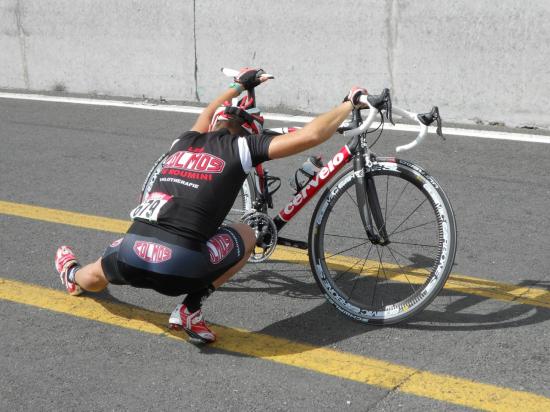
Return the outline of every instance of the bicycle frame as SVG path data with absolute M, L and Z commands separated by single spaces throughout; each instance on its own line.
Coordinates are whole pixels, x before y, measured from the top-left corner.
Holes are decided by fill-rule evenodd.
M 408 150 L 414 147 L 425 138 L 430 124 L 437 120 L 437 134 L 442 137 L 441 124 L 438 108 L 434 106 L 431 112 L 422 114 L 410 112 L 392 105 L 389 89 L 384 89 L 380 95 L 364 95 L 359 99 L 370 109 L 367 117 L 363 123 L 359 108 L 354 110 L 351 123 L 353 127 L 344 134 L 353 138 L 339 150 L 332 158 L 304 187 L 299 190 L 285 207 L 281 209 L 273 221 L 278 232 L 323 188 L 346 164 L 352 160 L 356 181 L 356 193 L 359 212 L 367 237 L 372 243 L 384 246 L 390 243 L 380 205 L 374 180 L 367 172 L 376 158 L 370 150 L 366 140 L 366 133 L 377 115 L 385 111 L 386 118 L 393 124 L 392 111 L 398 115 L 418 123 L 421 128 L 416 139 L 408 144 L 397 147 L 396 152 Z M 256 186 L 259 197 L 255 200 L 264 212 L 269 208 L 273 207 L 271 195 L 268 186 L 268 174 L 261 164 L 256 167 L 257 181 Z M 222 72 L 229 77 L 238 76 L 238 71 L 222 67 Z M 248 90 L 248 98 L 255 103 L 255 90 Z M 271 79 L 273 75 L 263 74 Z
M 299 191 L 294 196 L 279 212 L 273 220 L 279 232 L 316 194 L 321 189 L 346 165 L 353 160 L 353 166 L 356 178 L 356 193 L 359 212 L 367 237 L 372 243 L 384 246 L 390 243 L 380 205 L 374 180 L 366 173 L 375 159 L 374 155 L 369 149 L 366 140 L 366 132 L 379 112 L 376 108 L 371 106 L 368 116 L 363 123 L 359 110 L 355 111 L 353 118 L 356 123 L 354 129 L 345 135 L 353 137 L 350 141 L 340 149 L 324 167 Z M 428 126 L 419 119 L 419 115 L 394 106 L 393 111 L 398 115 L 418 122 L 420 126 L 420 131 L 417 138 L 407 145 L 396 148 L 398 152 L 410 149 L 422 141 L 428 132 Z M 265 173 L 263 165 L 257 165 L 256 170 L 258 178 L 259 193 L 265 193 Z
M 372 242 L 384 245 L 389 243 L 373 179 L 365 177 L 365 171 L 368 167 L 365 159 L 369 154 L 368 149 L 362 145 L 358 138 L 353 138 L 348 144 L 344 145 L 320 171 L 281 209 L 273 221 L 279 232 L 315 195 L 321 189 L 349 163 L 353 160 L 354 170 L 357 177 L 356 188 L 359 211 L 368 237 Z M 264 186 L 263 182 L 264 170 L 261 164 L 256 169 L 260 184 L 260 194 Z M 376 226 L 377 235 L 373 229 L 373 219 Z
M 278 215 L 273 219 L 278 230 L 281 230 L 315 195 L 321 189 L 353 158 L 353 151 L 346 145 L 341 148 L 325 166 L 311 179 L 309 183 L 298 192 L 294 196 L 286 206 L 279 211 Z

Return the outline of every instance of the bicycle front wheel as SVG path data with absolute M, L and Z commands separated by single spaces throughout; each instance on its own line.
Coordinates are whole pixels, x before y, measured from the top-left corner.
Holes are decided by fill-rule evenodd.
M 418 313 L 432 301 L 444 285 L 453 265 L 456 248 L 456 224 L 450 202 L 436 180 L 419 167 L 408 162 L 391 158 L 380 158 L 366 175 L 374 181 L 389 242 L 385 245 L 375 244 L 368 239 L 359 212 L 355 188 L 356 176 L 352 169 L 342 175 L 322 196 L 312 217 L 309 233 L 310 264 L 316 280 L 328 300 L 345 315 L 364 323 L 381 324 L 397 323 Z

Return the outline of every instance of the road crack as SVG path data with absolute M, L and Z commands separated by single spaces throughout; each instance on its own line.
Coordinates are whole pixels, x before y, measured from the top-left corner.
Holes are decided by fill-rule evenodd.
M 421 370 L 416 370 L 409 375 L 396 385 L 392 388 L 387 391 L 383 397 L 382 397 L 373 404 L 369 406 L 366 410 L 366 412 L 374 411 L 386 400 L 392 395 L 399 391 L 401 387 L 410 381 L 413 377 L 421 372 Z
M 17 0 L 16 6 L 14 10 L 15 17 L 16 21 L 19 44 L 21 52 L 21 56 L 23 69 L 23 77 L 26 90 L 30 88 L 29 74 L 28 69 L 28 65 L 26 51 L 26 37 L 28 34 L 25 30 L 23 26 L 22 19 L 22 14 L 21 1 Z
M 198 70 L 197 47 L 196 24 L 197 20 L 196 15 L 196 0 L 193 0 L 193 30 L 194 52 L 194 71 L 195 93 L 195 97 L 197 102 L 201 102 L 200 97 L 198 91 Z

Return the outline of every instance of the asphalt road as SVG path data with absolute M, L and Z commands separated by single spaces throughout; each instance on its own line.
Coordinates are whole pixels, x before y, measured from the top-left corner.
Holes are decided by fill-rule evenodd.
M 375 411 L 466 410 L 462 405 L 387 389 L 254 357 L 191 344 L 0 299 L 0 410 L 340 410 Z M 250 265 L 206 302 L 205 312 L 209 321 L 222 325 L 428 371 L 550 397 L 550 309 L 490 299 L 466 293 L 445 292 L 425 311 L 407 324 L 383 328 L 361 325 L 338 314 L 320 294 L 307 267 L 281 262 Z M 179 133 L 190 128 L 196 116 L 189 114 L 0 99 L 0 200 L 128 220 L 128 212 L 136 205 L 142 181 L 151 164 Z M 547 210 L 550 204 L 550 145 L 449 136 L 444 143 L 431 134 L 424 145 L 402 156 L 420 164 L 439 180 L 452 202 L 459 230 L 459 244 L 454 272 L 511 284 L 550 290 L 550 218 Z M 61 288 L 53 266 L 53 256 L 59 244 L 72 244 L 83 263 L 98 258 L 115 234 L 0 214 L 0 277 L 55 289 Z M 113 286 L 97 298 L 168 314 L 179 301 L 149 291 Z M 333 154 L 346 141 L 336 136 L 321 147 L 295 157 L 268 163 L 271 174 L 287 178 L 309 154 Z M 284 231 L 285 236 L 305 239 L 313 204 L 308 205 Z M 374 150 L 391 155 L 394 147 L 411 139 L 411 133 L 387 132 Z M 276 210 L 291 197 L 285 181 L 276 201 Z

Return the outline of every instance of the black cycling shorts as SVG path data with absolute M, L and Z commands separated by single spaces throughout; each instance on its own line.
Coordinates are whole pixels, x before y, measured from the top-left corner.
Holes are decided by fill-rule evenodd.
M 230 227 L 222 227 L 205 243 L 191 240 L 164 230 L 159 227 L 135 221 L 124 237 L 113 242 L 106 250 L 101 261 L 103 270 L 108 281 L 113 284 L 122 285 L 130 285 L 134 287 L 152 289 L 167 296 L 177 296 L 193 292 L 208 287 L 219 277 L 244 257 L 244 243 L 238 232 Z

